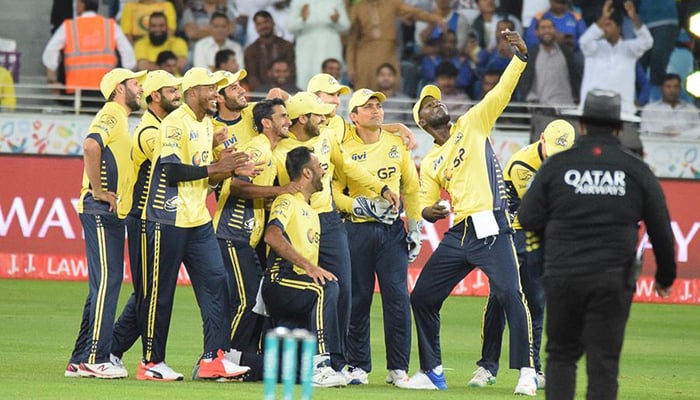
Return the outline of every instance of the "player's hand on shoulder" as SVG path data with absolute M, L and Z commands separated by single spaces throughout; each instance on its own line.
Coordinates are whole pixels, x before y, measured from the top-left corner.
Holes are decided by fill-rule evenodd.
M 222 170 L 227 171 L 234 172 L 237 168 L 246 167 L 246 165 L 250 159 L 249 155 L 244 152 L 237 151 L 233 148 L 228 148 L 221 151 L 218 163 Z
M 249 160 L 242 165 L 234 169 L 234 176 L 245 176 L 251 178 L 253 178 L 261 174 L 264 169 L 265 161 L 259 161 L 255 162 L 251 160 Z

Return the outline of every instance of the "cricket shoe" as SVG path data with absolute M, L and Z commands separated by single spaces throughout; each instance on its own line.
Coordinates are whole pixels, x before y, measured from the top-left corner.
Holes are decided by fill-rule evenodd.
M 361 368 L 348 365 L 345 365 L 341 371 L 340 371 L 345 378 L 348 385 L 368 384 L 368 373 Z
M 385 380 L 386 384 L 392 384 L 400 388 L 404 385 L 408 383 L 409 377 L 406 371 L 398 369 L 393 369 L 395 370 L 390 370 Z
M 543 371 L 538 371 L 537 374 L 537 388 L 540 389 L 545 389 L 546 385 L 546 379 L 545 375 Z
M 142 360 L 139 364 L 136 377 L 137 380 L 166 381 L 180 381 L 184 379 L 184 375 L 175 371 L 164 362 L 156 363 L 151 362 L 146 364 Z
M 343 387 L 347 385 L 346 377 L 340 372 L 336 371 L 332 368 L 328 366 L 319 366 L 314 369 L 312 377 L 312 383 L 313 387 Z
M 222 350 L 218 350 L 216 358 L 210 359 L 203 359 L 199 361 L 196 375 L 193 371 L 193 379 L 195 375 L 198 379 L 209 379 L 218 380 L 221 378 L 228 380 L 238 377 L 248 372 L 250 368 L 246 366 L 241 366 L 234 363 L 227 358 Z
M 432 371 L 423 371 L 419 370 L 407 381 L 395 386 L 404 389 L 435 390 L 446 390 L 447 388 L 446 381 L 443 373 L 438 374 Z
M 83 377 L 92 377 L 102 379 L 119 379 L 128 377 L 128 373 L 126 369 L 115 365 L 110 362 L 106 362 L 104 363 L 81 363 L 78 368 L 78 374 Z
M 538 384 L 537 379 L 537 375 L 534 368 L 521 368 L 520 372 L 520 376 L 517 384 L 514 391 L 514 394 L 529 396 L 536 396 Z
M 64 377 L 73 378 L 82 376 L 79 373 L 79 364 L 71 363 L 69 362 L 65 368 Z
M 110 354 L 110 362 L 116 366 L 121 368 L 125 368 L 120 357 L 118 357 L 115 355 L 111 353 Z
M 493 376 L 491 372 L 483 367 L 479 366 L 474 373 L 472 379 L 468 383 L 468 387 L 484 387 L 495 384 L 496 380 L 496 376 Z

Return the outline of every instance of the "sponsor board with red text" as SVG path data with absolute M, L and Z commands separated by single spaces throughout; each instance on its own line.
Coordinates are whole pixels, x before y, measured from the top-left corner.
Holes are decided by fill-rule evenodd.
M 42 279 L 55 280 L 87 280 L 87 268 L 82 230 L 76 210 L 82 172 L 82 162 L 81 158 L 16 156 L 1 156 L 4 168 L 0 170 L 0 182 L 4 183 L 0 194 L 0 278 Z M 644 267 L 638 283 L 635 297 L 636 301 L 700 304 L 700 212 L 690 202 L 700 190 L 700 182 L 689 180 L 664 180 L 662 185 L 666 194 L 672 220 L 672 226 L 677 246 L 678 277 L 671 299 L 660 299 L 653 292 L 653 275 L 655 268 L 652 250 L 645 235 L 641 235 L 640 246 L 644 247 Z M 409 290 L 413 287 L 422 267 L 437 246 L 451 221 L 447 219 L 434 224 L 425 223 L 423 229 L 423 246 L 418 258 L 409 268 Z M 453 291 L 454 295 L 488 295 L 488 279 L 478 268 L 457 285 Z M 177 279 L 180 284 L 189 284 L 189 278 L 183 267 Z M 124 264 L 125 280 L 129 279 L 128 265 Z

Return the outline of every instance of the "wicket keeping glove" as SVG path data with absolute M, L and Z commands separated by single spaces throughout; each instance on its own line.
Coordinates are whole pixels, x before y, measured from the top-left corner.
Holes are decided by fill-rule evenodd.
M 422 225 L 420 221 L 409 219 L 407 222 L 407 235 L 406 240 L 408 244 L 408 263 L 414 262 L 420 252 L 422 243 L 421 232 Z
M 395 210 L 393 210 L 391 203 L 385 199 L 380 197 L 370 199 L 360 196 L 353 199 L 353 215 L 357 217 L 368 218 L 372 218 L 379 222 L 390 225 L 394 223 L 399 218 L 399 213 Z

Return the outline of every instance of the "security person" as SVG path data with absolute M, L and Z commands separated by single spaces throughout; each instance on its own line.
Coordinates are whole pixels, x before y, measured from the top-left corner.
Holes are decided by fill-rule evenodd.
M 587 399 L 605 400 L 617 398 L 620 354 L 638 272 L 635 251 L 638 238 L 639 222 L 643 220 L 653 247 L 657 268 L 654 287 L 659 296 L 668 297 L 676 275 L 673 235 L 663 192 L 656 177 L 642 160 L 622 148 L 618 137 L 624 120 L 632 122 L 632 118 L 621 115 L 621 96 L 614 91 L 595 89 L 587 93 L 580 120 L 582 135 L 572 149 L 563 154 L 551 157 L 538 171 L 519 208 L 519 219 L 523 229 L 544 232 L 544 283 L 547 311 L 547 329 L 546 398 L 562 400 L 574 399 L 576 381 L 576 364 L 581 355 L 586 354 L 588 376 Z

